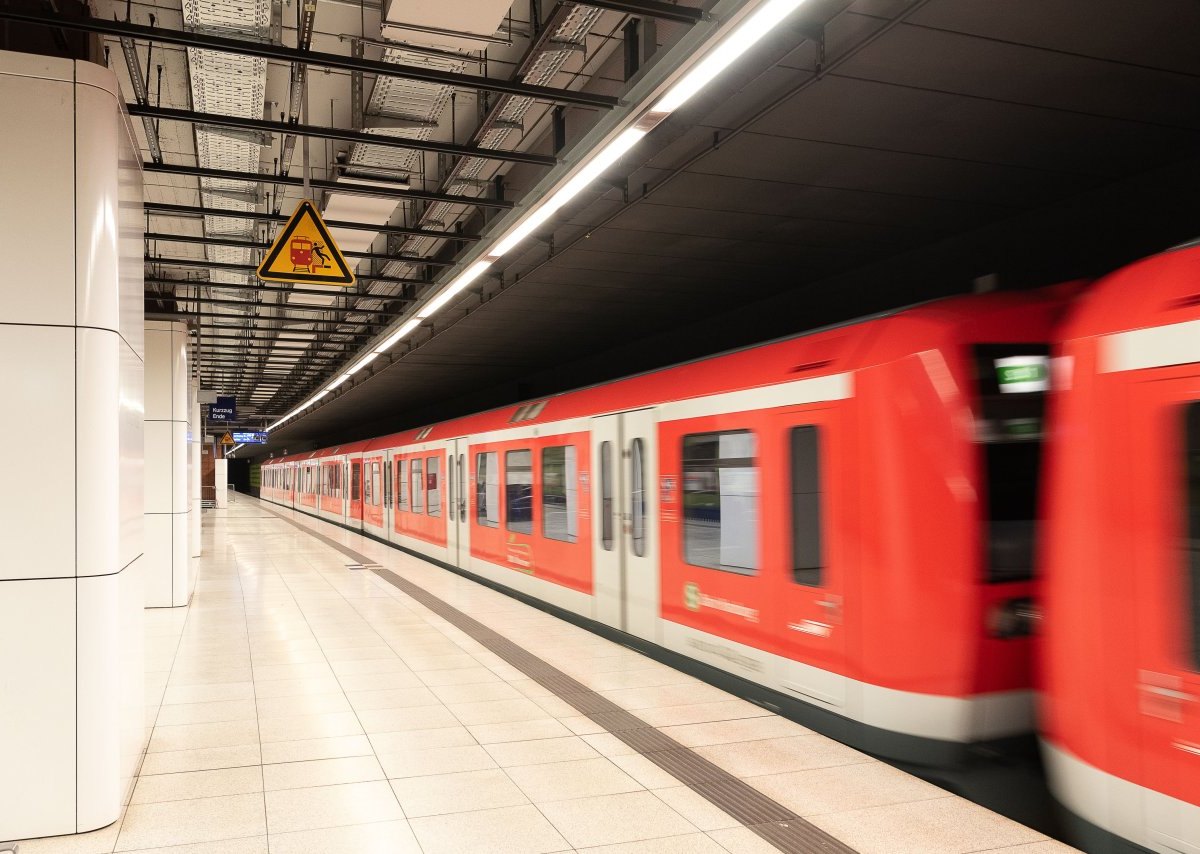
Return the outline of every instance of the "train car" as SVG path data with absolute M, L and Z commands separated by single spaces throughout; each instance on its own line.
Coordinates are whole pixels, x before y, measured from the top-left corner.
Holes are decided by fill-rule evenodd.
M 1102 279 L 1066 323 L 1055 369 L 1062 379 L 1052 401 L 1053 442 L 1046 479 L 1048 539 L 1041 559 L 1046 580 L 1043 641 L 1046 670 L 1043 749 L 1053 793 L 1068 810 L 1080 842 L 1091 851 L 1200 852 L 1200 249 L 1193 246 L 1150 257 Z
M 973 744 L 1032 731 L 1032 641 L 1018 618 L 1035 594 L 1032 567 L 1046 366 L 1054 325 L 1067 300 L 1057 292 L 991 294 L 951 299 L 375 440 L 364 447 L 362 531 L 663 649 L 748 680 L 809 724 L 879 754 L 936 765 L 955 761 Z

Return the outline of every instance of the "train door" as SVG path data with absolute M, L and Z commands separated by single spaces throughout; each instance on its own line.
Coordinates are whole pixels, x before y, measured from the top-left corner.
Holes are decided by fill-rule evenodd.
M 653 410 L 645 409 L 593 418 L 591 428 L 592 458 L 591 475 L 592 501 L 596 522 L 593 527 L 593 551 L 595 618 L 603 623 L 650 640 L 657 640 L 659 597 L 657 525 L 657 472 L 656 423 Z
M 340 490 L 341 500 L 341 522 L 348 525 L 350 518 L 351 482 L 350 478 L 351 470 L 351 464 L 349 458 L 345 457 L 342 461 L 341 468 Z
M 847 635 L 843 620 L 846 560 L 841 539 L 830 536 L 832 503 L 844 498 L 831 493 L 832 460 L 842 437 L 837 429 L 838 411 L 832 408 L 803 407 L 772 415 L 770 431 L 771 454 L 781 464 L 763 468 L 762 494 L 769 497 L 779 515 L 769 521 L 771 528 L 782 527 L 783 536 L 770 538 L 784 544 L 784 570 L 774 577 L 776 608 L 771 609 L 782 623 L 778 628 L 787 658 L 780 685 L 791 693 L 831 706 L 842 707 L 847 699 L 844 669 Z
M 469 526 L 467 522 L 467 439 L 455 439 L 445 441 L 447 460 L 445 483 L 447 499 L 446 510 L 447 552 L 447 562 L 455 566 L 465 567 L 469 556 Z
M 397 455 L 393 450 L 387 450 L 382 461 L 383 471 L 383 512 L 384 534 L 387 539 L 393 542 L 397 540 L 395 525 L 396 519 L 394 470 L 396 466 Z
M 1146 799 L 1143 807 L 1152 844 L 1179 851 L 1200 851 L 1200 791 L 1200 375 L 1140 383 L 1132 389 L 1129 431 L 1129 472 L 1133 480 L 1128 523 L 1134 550 L 1134 567 L 1127 577 L 1134 586 L 1136 617 L 1131 623 L 1138 635 L 1136 686 L 1138 715 L 1142 731 L 1142 790 Z

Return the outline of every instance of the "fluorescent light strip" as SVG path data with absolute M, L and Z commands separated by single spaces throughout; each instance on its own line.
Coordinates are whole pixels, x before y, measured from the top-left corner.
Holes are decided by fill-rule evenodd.
M 703 59 L 680 79 L 653 108 L 653 112 L 666 114 L 678 109 L 802 4 L 805 0 L 771 0 L 752 15 Z
M 417 314 L 318 395 L 267 429 L 272 429 L 300 412 L 340 385 L 406 336 L 480 276 L 493 261 L 505 255 L 547 221 L 551 216 L 582 191 L 670 114 L 688 101 L 802 4 L 806 0 L 769 0 L 735 29 L 680 79 L 630 127 L 584 161 L 581 169 L 565 184 L 529 212 L 500 241 L 421 308 Z

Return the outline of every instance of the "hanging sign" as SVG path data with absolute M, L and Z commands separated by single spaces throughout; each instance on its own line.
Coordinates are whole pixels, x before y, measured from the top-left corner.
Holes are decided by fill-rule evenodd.
M 235 444 L 233 436 L 230 432 L 226 432 L 221 438 L 220 443 L 223 446 L 230 446 Z
M 259 278 L 270 281 L 350 286 L 354 284 L 354 274 L 313 204 L 307 200 L 302 200 L 276 238 L 256 272 Z
M 236 443 L 243 444 L 265 444 L 268 440 L 268 432 L 233 432 L 233 438 Z
M 236 397 L 232 396 L 218 396 L 215 402 L 209 405 L 209 420 L 215 422 L 231 422 L 236 421 Z

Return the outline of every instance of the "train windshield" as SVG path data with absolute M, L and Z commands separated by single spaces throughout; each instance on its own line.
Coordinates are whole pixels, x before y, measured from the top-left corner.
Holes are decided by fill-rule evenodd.
M 1045 397 L 1049 387 L 1049 346 L 1041 344 L 987 344 L 975 346 L 974 361 L 980 401 L 976 414 L 976 441 L 981 449 L 987 537 L 987 581 L 994 583 L 1032 579 L 1038 522 L 1038 488 L 1043 446 Z

